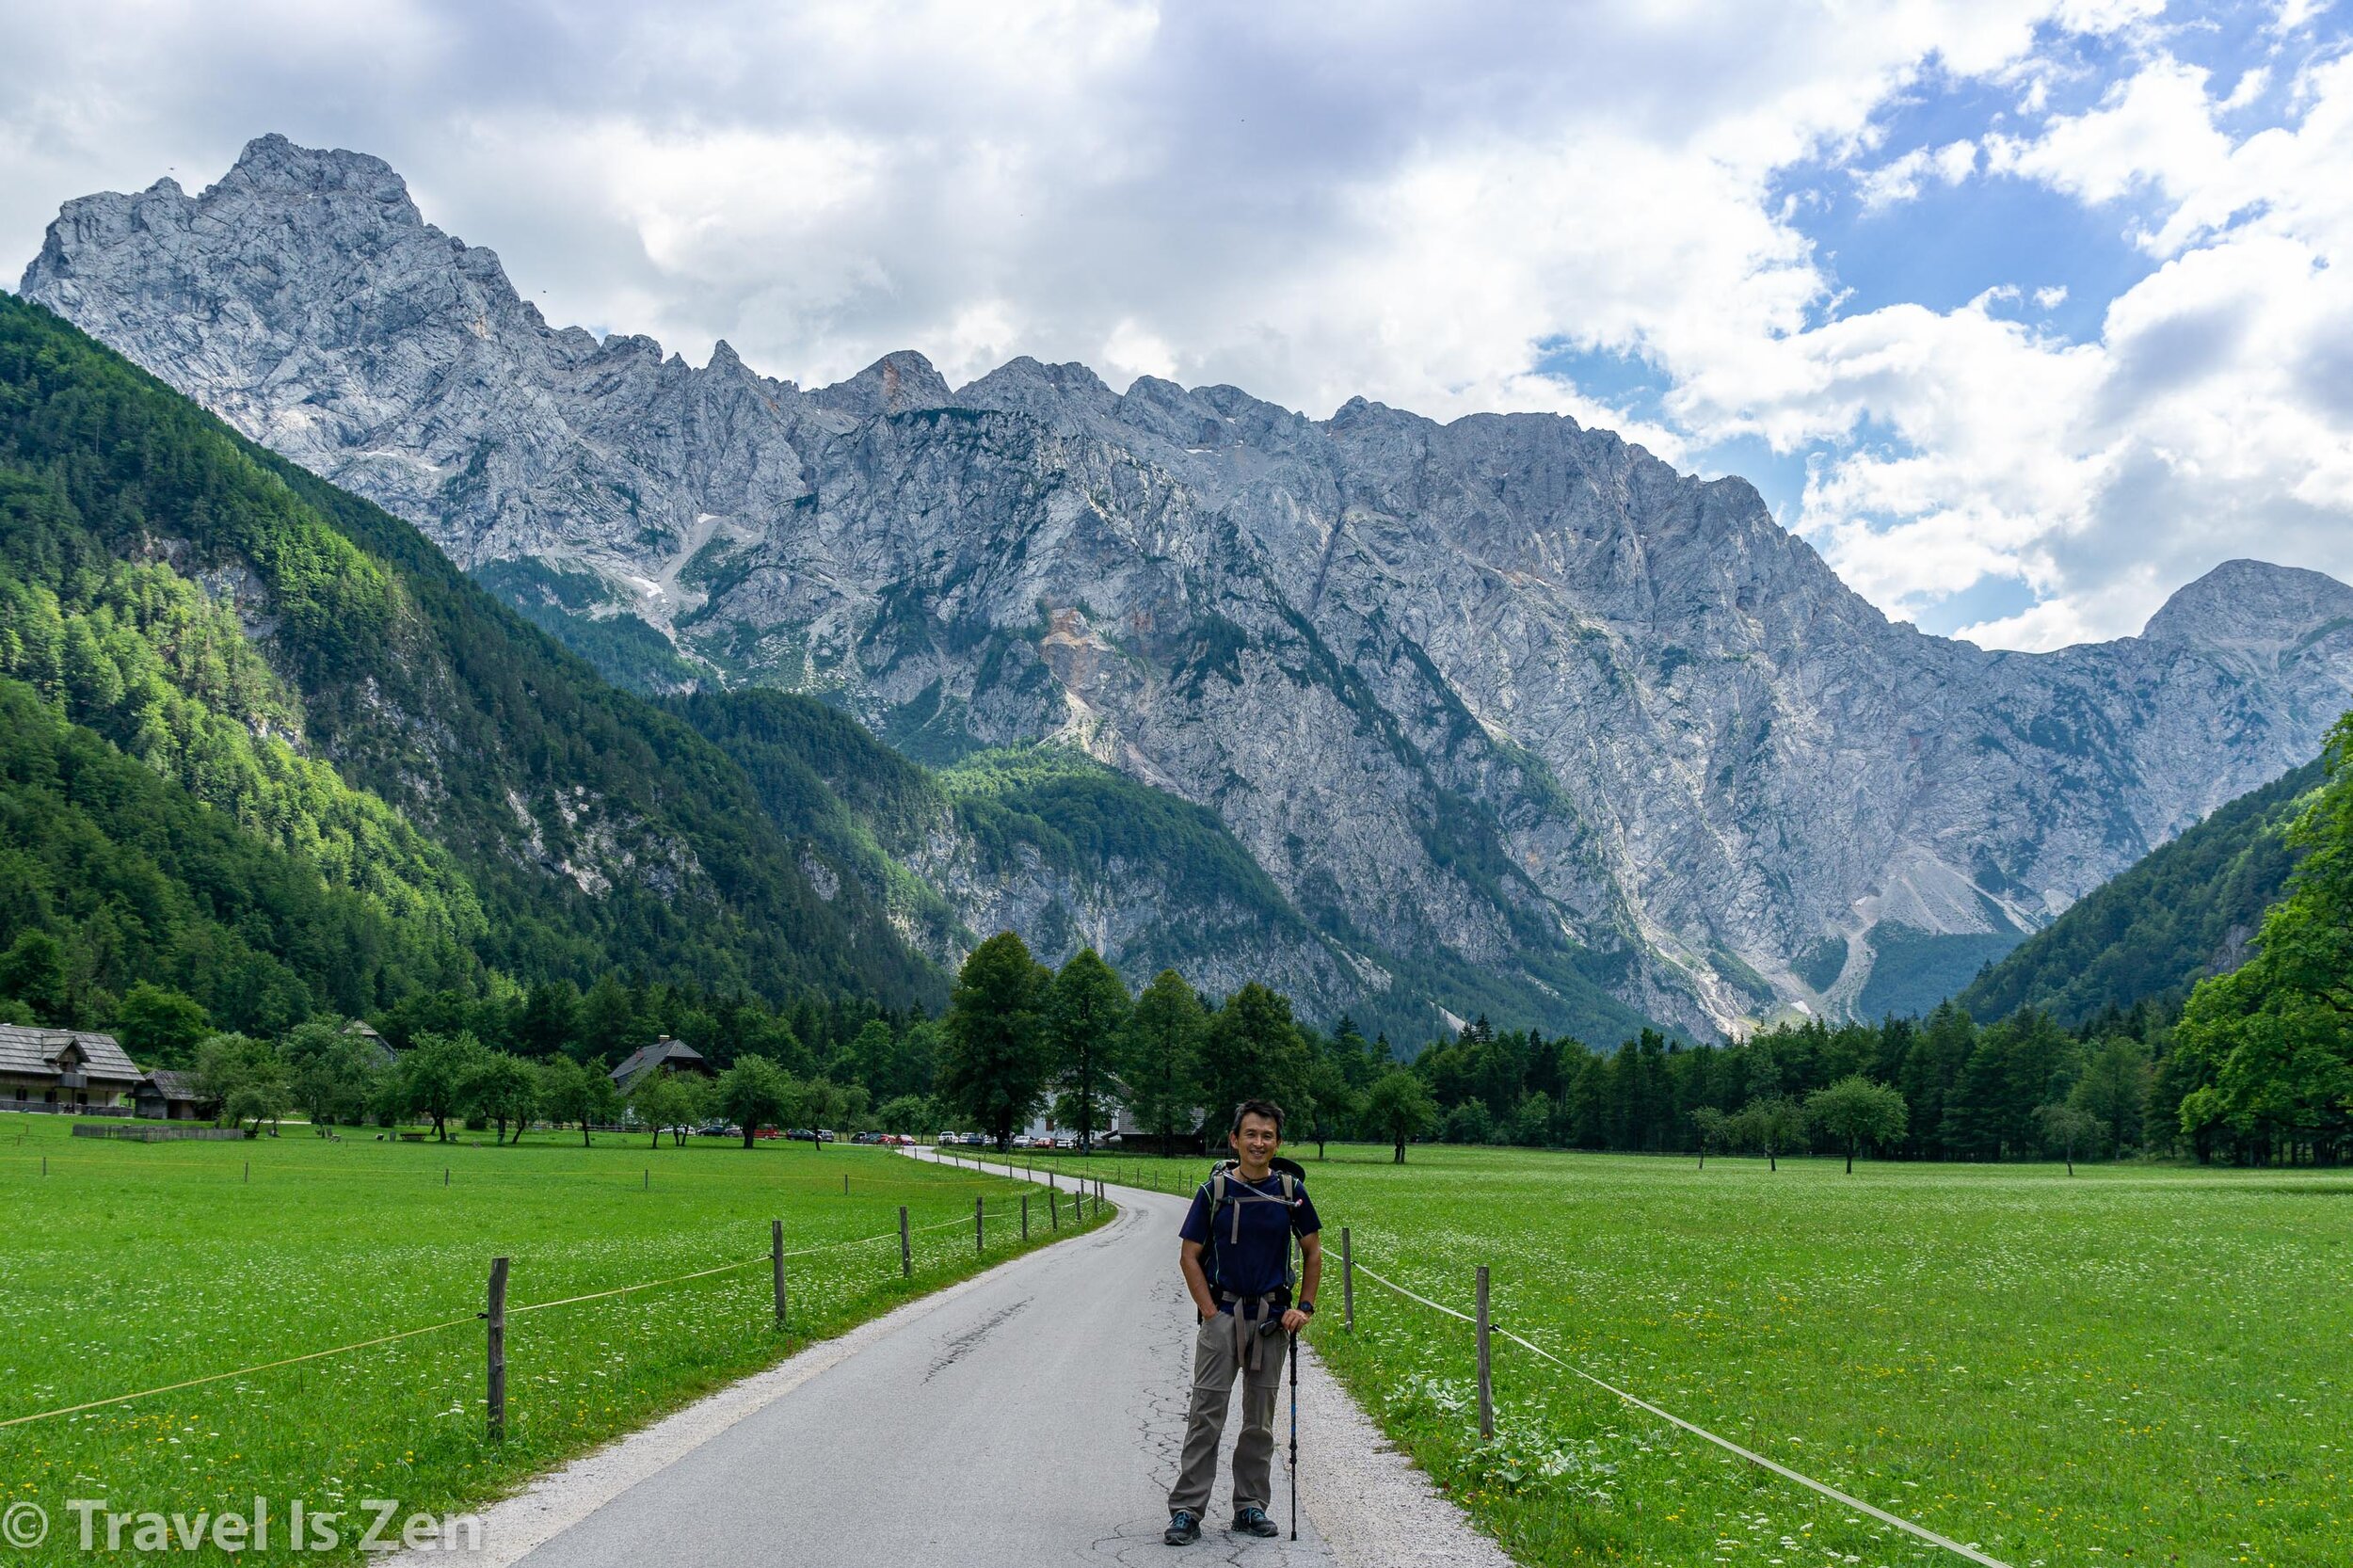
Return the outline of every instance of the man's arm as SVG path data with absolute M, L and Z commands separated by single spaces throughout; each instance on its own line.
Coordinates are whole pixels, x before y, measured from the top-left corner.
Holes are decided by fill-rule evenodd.
M 1322 1262 L 1321 1235 L 1319 1231 L 1305 1235 L 1300 1240 L 1304 1262 L 1302 1285 L 1298 1300 L 1312 1304 L 1318 1299 Z M 1286 1312 L 1283 1321 L 1285 1331 L 1295 1334 L 1302 1330 L 1309 1320 L 1310 1315 L 1294 1307 Z
M 1205 1319 L 1216 1315 L 1217 1304 L 1200 1260 L 1204 1244 L 1184 1239 L 1180 1243 L 1180 1268 L 1189 1292 L 1200 1315 Z

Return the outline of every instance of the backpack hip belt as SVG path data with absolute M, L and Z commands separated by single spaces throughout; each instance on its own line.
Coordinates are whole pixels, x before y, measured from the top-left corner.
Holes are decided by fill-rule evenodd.
M 1269 1325 L 1279 1325 L 1280 1314 L 1289 1306 L 1290 1291 L 1288 1284 L 1257 1295 L 1241 1295 L 1213 1287 L 1213 1295 L 1222 1304 L 1229 1304 L 1233 1309 L 1225 1314 L 1231 1320 L 1237 1362 L 1247 1371 L 1256 1372 L 1264 1366 L 1264 1344 Z M 1257 1317 L 1245 1319 L 1242 1307 L 1254 1304 L 1261 1309 Z

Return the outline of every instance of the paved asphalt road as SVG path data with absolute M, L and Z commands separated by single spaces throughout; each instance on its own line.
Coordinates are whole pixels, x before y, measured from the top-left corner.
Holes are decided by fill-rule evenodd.
M 1099 1231 L 1021 1258 L 840 1361 L 613 1498 L 523 1558 L 532 1568 L 644 1568 L 649 1563 L 790 1568 L 803 1564 L 935 1562 L 957 1568 L 1036 1568 L 1040 1564 L 1129 1562 L 1178 1568 L 1216 1562 L 1289 1568 L 1335 1563 L 1303 1510 L 1298 1542 L 1230 1536 L 1229 1460 L 1236 1411 L 1202 1542 L 1178 1551 L 1160 1540 L 1181 1438 L 1194 1319 L 1176 1268 L 1180 1199 L 1123 1190 L 1119 1217 Z M 1288 1524 L 1289 1485 L 1278 1454 L 1273 1515 Z M 1277 1410 L 1278 1442 L 1286 1435 L 1287 1407 Z

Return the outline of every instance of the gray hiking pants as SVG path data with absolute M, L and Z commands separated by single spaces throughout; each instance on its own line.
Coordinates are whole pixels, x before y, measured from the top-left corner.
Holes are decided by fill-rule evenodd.
M 1206 1515 L 1217 1464 L 1217 1451 L 1229 1411 L 1233 1385 L 1247 1355 L 1237 1352 L 1235 1315 L 1221 1312 L 1204 1321 L 1196 1336 L 1190 1407 L 1178 1478 L 1169 1496 L 1169 1507 Z M 1233 1451 L 1233 1501 L 1236 1512 L 1252 1505 L 1266 1510 L 1272 1502 L 1272 1469 L 1274 1448 L 1273 1424 L 1289 1343 L 1279 1331 L 1260 1342 L 1260 1367 L 1243 1376 L 1242 1428 Z M 1259 1326 L 1256 1320 L 1241 1324 L 1245 1336 L 1255 1336 Z

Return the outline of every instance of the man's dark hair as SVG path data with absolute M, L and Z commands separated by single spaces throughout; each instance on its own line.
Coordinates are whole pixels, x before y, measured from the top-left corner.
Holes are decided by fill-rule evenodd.
M 1239 1134 L 1244 1116 L 1257 1115 L 1273 1121 L 1279 1138 L 1285 1119 L 1283 1110 L 1276 1103 L 1261 1098 L 1251 1098 L 1241 1102 L 1235 1108 L 1229 1129 L 1231 1134 Z

